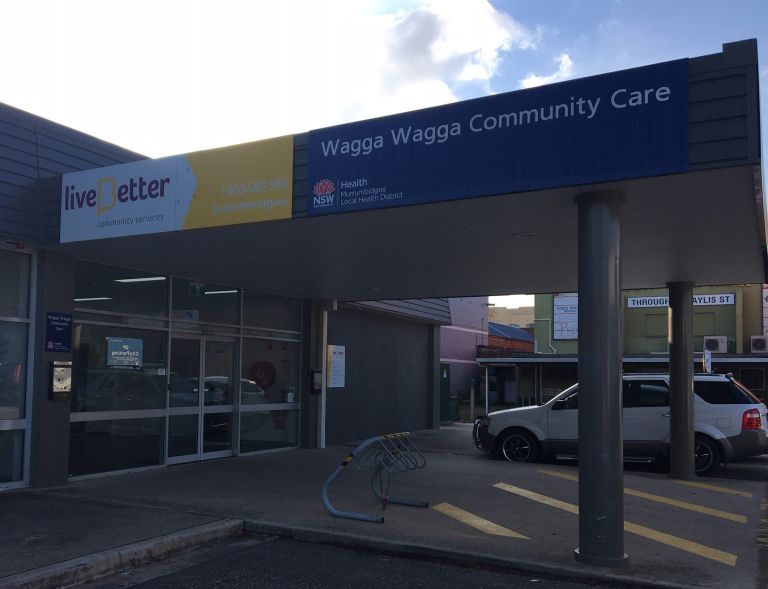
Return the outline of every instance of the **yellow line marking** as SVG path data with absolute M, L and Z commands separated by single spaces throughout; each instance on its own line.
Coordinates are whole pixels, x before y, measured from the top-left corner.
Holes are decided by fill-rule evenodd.
M 673 482 L 679 484 L 709 490 L 726 494 L 730 494 L 750 498 L 754 497 L 751 492 L 743 491 L 701 482 L 677 480 Z
M 685 539 L 661 532 L 630 522 L 624 521 L 624 531 L 706 558 L 734 567 L 737 561 L 737 555 L 712 548 Z M 494 487 L 574 514 L 579 514 L 578 506 L 504 483 L 496 483 Z
M 432 507 L 433 509 L 458 521 L 464 524 L 487 534 L 513 538 L 529 540 L 530 538 L 478 516 L 447 503 L 441 503 Z
M 539 469 L 538 472 L 544 474 L 561 478 L 574 481 L 578 481 L 579 477 L 573 474 L 545 469 Z
M 492 486 L 526 498 L 578 515 L 579 513 L 579 509 L 577 505 L 572 504 L 565 502 L 531 491 L 530 491 L 501 482 Z
M 742 515 L 724 511 L 684 501 L 644 492 L 625 487 L 624 492 L 628 495 L 676 507 L 683 509 L 716 517 L 739 523 L 746 524 L 748 521 L 747 517 Z M 540 473 L 569 480 L 578 481 L 578 476 L 567 473 L 545 469 L 539 469 Z
M 736 567 L 737 555 L 705 546 L 701 544 L 645 527 L 640 525 L 625 521 L 624 526 L 625 531 L 695 554 L 696 554 L 732 567 Z

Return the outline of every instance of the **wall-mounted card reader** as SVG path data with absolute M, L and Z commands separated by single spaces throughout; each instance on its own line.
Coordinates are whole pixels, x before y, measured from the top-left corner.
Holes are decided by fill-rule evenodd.
M 70 399 L 72 386 L 72 361 L 51 361 L 49 399 L 59 401 L 67 401 Z
M 312 394 L 320 394 L 322 390 L 322 371 L 319 369 L 314 369 L 310 372 L 312 372 Z

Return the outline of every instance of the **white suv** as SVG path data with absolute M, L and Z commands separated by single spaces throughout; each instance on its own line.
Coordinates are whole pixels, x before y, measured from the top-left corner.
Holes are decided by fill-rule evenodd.
M 694 378 L 695 469 L 698 474 L 705 474 L 723 462 L 768 452 L 768 419 L 765 405 L 743 385 L 729 375 L 697 374 Z M 543 456 L 576 456 L 578 451 L 578 385 L 573 385 L 542 406 L 521 407 L 493 412 L 477 420 L 473 430 L 474 444 L 484 452 L 501 454 L 509 461 L 534 461 Z M 669 376 L 665 374 L 625 374 L 623 378 L 623 427 L 625 460 L 667 460 L 669 441 Z

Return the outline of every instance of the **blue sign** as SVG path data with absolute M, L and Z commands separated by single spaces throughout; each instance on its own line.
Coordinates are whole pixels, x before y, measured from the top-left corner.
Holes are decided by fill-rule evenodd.
M 316 215 L 500 194 L 685 172 L 688 168 L 688 60 L 681 60 L 456 103 L 455 104 L 312 131 L 309 135 L 309 213 Z
M 119 366 L 141 368 L 143 364 L 143 340 L 139 339 L 126 338 L 106 337 L 107 349 L 107 354 L 106 363 L 108 367 L 121 367 Z
M 65 313 L 47 312 L 46 329 L 46 350 L 49 352 L 71 352 L 72 338 L 72 315 Z

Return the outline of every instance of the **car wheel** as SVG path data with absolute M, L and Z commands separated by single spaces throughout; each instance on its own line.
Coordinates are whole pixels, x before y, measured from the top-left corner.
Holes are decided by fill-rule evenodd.
M 539 446 L 538 442 L 533 435 L 528 432 L 521 430 L 517 430 L 506 433 L 502 438 L 501 446 L 501 453 L 506 460 L 513 462 L 532 462 L 537 460 L 539 456 Z
M 696 435 L 695 440 L 694 452 L 695 458 L 695 472 L 699 475 L 706 475 L 720 464 L 720 452 L 716 442 L 707 436 L 700 435 Z

